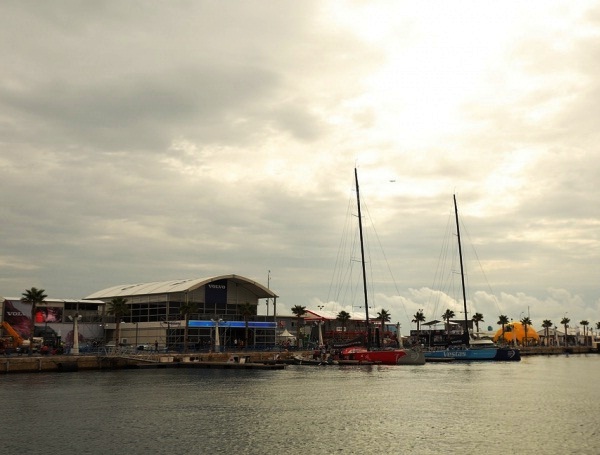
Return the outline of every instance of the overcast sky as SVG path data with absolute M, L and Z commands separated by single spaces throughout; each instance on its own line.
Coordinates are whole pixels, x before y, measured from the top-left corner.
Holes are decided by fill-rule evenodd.
M 518 320 L 528 313 L 538 329 L 545 318 L 558 325 L 565 314 L 574 326 L 586 318 L 593 325 L 600 320 L 600 77 L 600 4 L 596 1 L 240 1 L 52 1 L 6 1 L 0 3 L 0 192 L 0 296 L 16 296 L 35 285 L 53 298 L 81 298 L 112 285 L 236 274 L 267 284 L 279 295 L 277 311 L 287 313 L 294 304 L 316 309 L 357 311 L 357 304 L 333 289 L 337 269 L 351 258 L 338 259 L 357 167 L 367 220 L 371 220 L 377 235 L 369 237 L 383 252 L 388 276 L 371 276 L 373 315 L 384 307 L 406 332 L 415 311 L 423 309 L 428 319 L 439 318 L 446 309 L 463 310 L 451 294 L 434 304 L 436 273 L 456 192 L 462 219 L 478 261 L 465 260 L 468 271 L 481 264 L 486 280 L 469 277 L 469 311 L 481 312 L 494 330 L 500 313 Z M 378 291 L 379 280 L 394 284 L 391 289 Z M 264 300 L 258 312 L 267 313 Z

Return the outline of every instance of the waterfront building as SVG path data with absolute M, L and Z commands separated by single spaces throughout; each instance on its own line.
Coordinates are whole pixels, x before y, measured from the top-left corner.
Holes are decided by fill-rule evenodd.
M 188 350 L 216 350 L 247 347 L 261 349 L 275 346 L 278 332 L 276 309 L 278 295 L 267 287 L 249 278 L 233 274 L 204 278 L 164 281 L 113 286 L 93 293 L 80 300 L 46 298 L 44 303 L 36 306 L 34 336 L 44 337 L 49 344 L 65 343 L 67 349 L 73 345 L 73 335 L 76 324 L 81 353 L 99 346 L 116 344 L 115 335 L 117 322 L 114 315 L 109 314 L 112 299 L 121 298 L 126 299 L 127 313 L 119 318 L 119 344 L 152 349 L 158 344 L 161 349 L 180 350 L 184 348 L 185 317 L 181 312 L 182 305 L 189 303 L 194 304 L 196 310 L 189 315 L 188 336 Z M 0 322 L 7 322 L 24 339 L 29 339 L 31 323 L 31 305 L 13 297 L 0 299 Z M 268 299 L 274 309 L 271 316 L 259 315 L 257 310 L 260 299 Z
M 125 298 L 129 312 L 120 319 L 120 344 L 141 346 L 152 348 L 157 342 L 161 349 L 166 347 L 172 350 L 180 350 L 184 347 L 185 319 L 181 312 L 182 305 L 193 303 L 197 310 L 189 315 L 188 336 L 188 350 L 205 349 L 217 350 L 246 347 L 265 348 L 276 343 L 276 310 L 277 296 L 273 291 L 252 279 L 237 275 L 222 275 L 215 277 L 112 286 L 87 296 L 85 300 L 102 301 L 108 304 L 115 298 Z M 103 321 L 107 341 L 114 340 L 116 325 L 115 317 L 105 313 Z M 260 299 L 272 299 L 274 312 L 273 316 L 260 316 L 257 310 Z

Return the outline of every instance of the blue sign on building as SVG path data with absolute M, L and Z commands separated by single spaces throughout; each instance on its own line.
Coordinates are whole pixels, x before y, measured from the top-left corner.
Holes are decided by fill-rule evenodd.
M 217 322 L 212 320 L 190 320 L 187 327 L 194 328 L 213 328 L 217 326 Z M 254 329 L 276 329 L 276 322 L 266 322 L 248 321 L 248 327 Z M 221 328 L 245 328 L 246 326 L 245 321 L 220 321 L 218 325 Z

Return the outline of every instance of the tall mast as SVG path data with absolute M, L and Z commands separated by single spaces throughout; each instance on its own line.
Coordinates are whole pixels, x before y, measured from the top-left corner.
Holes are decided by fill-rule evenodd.
M 461 276 L 462 291 L 463 299 L 464 313 L 465 325 L 463 335 L 463 339 L 466 345 L 469 345 L 468 323 L 467 304 L 466 295 L 464 274 L 463 261 L 461 240 L 458 213 L 457 206 L 456 197 L 457 196 L 453 195 L 454 202 L 455 214 L 457 233 L 459 253 Z
M 358 216 L 361 254 L 362 274 L 363 278 L 364 300 L 366 320 L 367 330 L 367 349 L 370 349 L 371 337 L 371 330 L 369 318 L 368 301 L 365 261 L 364 249 L 363 236 L 362 221 L 360 201 L 359 190 L 358 178 L 357 174 L 357 170 L 355 167 L 355 181 L 357 197 Z

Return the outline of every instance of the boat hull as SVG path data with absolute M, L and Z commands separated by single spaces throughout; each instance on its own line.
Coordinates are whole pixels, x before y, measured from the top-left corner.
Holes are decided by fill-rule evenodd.
M 498 348 L 485 348 L 481 349 L 463 348 L 456 348 L 440 350 L 428 351 L 424 352 L 425 359 L 435 361 L 435 359 L 451 358 L 455 360 L 472 361 L 521 361 L 520 350 L 509 348 Z
M 396 365 L 421 365 L 425 364 L 425 357 L 423 351 L 411 349 L 373 350 L 368 350 L 362 347 L 347 348 L 341 352 L 344 359 L 367 364 Z
M 300 356 L 294 356 L 289 363 L 297 365 L 306 365 L 323 366 L 332 365 L 335 363 L 331 360 L 325 360 L 313 358 L 304 358 Z

